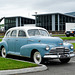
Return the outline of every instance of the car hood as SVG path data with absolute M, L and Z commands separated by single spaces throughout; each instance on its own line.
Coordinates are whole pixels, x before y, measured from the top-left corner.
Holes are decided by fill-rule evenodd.
M 40 37 L 36 36 L 38 37 L 31 37 L 29 38 L 29 42 L 27 43 L 39 43 L 46 44 L 59 46 L 63 45 L 63 40 L 58 37 Z

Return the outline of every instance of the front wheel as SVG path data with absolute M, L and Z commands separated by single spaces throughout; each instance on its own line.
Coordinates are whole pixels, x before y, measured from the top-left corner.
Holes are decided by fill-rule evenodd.
M 33 56 L 33 60 L 36 64 L 40 64 L 42 62 L 42 58 L 40 53 L 37 51 L 36 51 Z
M 68 63 L 70 60 L 70 58 L 65 58 L 63 59 L 58 59 L 62 62 L 60 63 Z
M 1 51 L 1 56 L 4 58 L 6 58 L 6 49 L 3 47 Z

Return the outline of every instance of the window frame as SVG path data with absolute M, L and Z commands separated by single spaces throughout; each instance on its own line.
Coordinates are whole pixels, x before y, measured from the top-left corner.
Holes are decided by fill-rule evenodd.
M 17 36 L 17 30 L 12 30 L 10 34 L 10 37 L 12 37 L 16 38 Z M 16 31 L 16 36 L 11 36 L 11 35 L 13 31 Z
M 18 35 L 17 36 L 18 38 L 26 38 L 27 36 L 26 32 L 23 30 L 18 30 Z M 19 31 L 23 31 L 24 32 L 26 36 L 22 37 L 23 36 L 20 37 L 19 35 Z
M 10 30 L 6 32 L 5 37 L 10 37 L 11 31 L 12 30 Z M 6 35 L 9 33 L 9 36 Z

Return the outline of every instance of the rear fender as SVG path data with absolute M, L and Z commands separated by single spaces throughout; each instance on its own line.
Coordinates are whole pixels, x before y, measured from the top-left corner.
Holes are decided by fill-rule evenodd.
M 6 54 L 8 50 L 8 46 L 6 42 L 5 41 L 1 41 L 3 42 L 0 42 L 0 51 L 2 47 L 5 47 L 6 51 Z

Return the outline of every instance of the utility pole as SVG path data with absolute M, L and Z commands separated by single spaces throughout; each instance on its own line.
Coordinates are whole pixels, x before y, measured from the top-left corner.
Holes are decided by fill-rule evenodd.
M 35 26 L 37 22 L 36 23 L 37 16 L 37 12 L 35 12 Z

